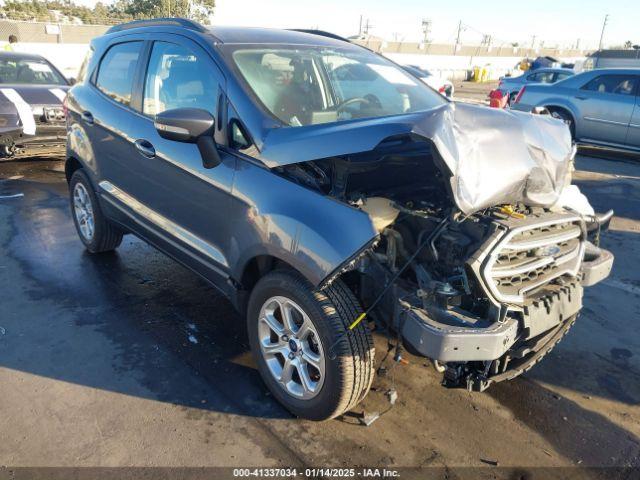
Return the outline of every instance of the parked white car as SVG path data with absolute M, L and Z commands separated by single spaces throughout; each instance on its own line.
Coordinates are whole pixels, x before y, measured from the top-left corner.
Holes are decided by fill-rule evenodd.
M 413 75 L 418 78 L 432 88 L 448 98 L 452 98 L 454 93 L 454 86 L 452 82 L 423 68 L 413 65 L 403 65 L 402 68 Z

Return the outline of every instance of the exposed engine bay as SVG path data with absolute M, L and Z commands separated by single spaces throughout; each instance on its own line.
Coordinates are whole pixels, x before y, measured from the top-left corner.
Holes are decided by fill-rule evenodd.
M 370 152 L 277 167 L 276 171 L 296 182 L 361 210 L 368 214 L 379 237 L 326 281 L 339 276 L 351 286 L 368 314 L 379 327 L 400 337 L 405 349 L 428 358 L 444 368 L 444 385 L 483 391 L 491 382 L 513 378 L 532 366 L 551 349 L 573 324 L 582 306 L 583 286 L 590 286 L 609 275 L 613 259 L 612 253 L 600 249 L 589 241 L 590 232 L 600 232 L 610 217 L 588 215 L 562 205 L 541 206 L 501 204 L 465 214 L 456 206 L 451 189 L 451 175 L 433 143 L 416 135 L 400 135 L 387 139 Z

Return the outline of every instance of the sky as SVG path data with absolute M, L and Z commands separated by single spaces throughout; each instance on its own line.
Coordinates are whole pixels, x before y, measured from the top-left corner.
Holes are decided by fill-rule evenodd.
M 597 48 L 605 15 L 610 14 L 604 40 L 605 46 L 620 45 L 629 40 L 640 45 L 640 2 L 633 0 L 545 0 L 524 1 L 458 0 L 453 1 L 405 0 L 217 0 L 213 24 L 289 28 L 317 28 L 346 36 L 357 34 L 361 15 L 371 23 L 370 33 L 390 40 L 419 41 L 422 37 L 422 19 L 428 19 L 432 21 L 431 41 L 446 43 L 455 42 L 459 21 L 465 26 L 461 34 L 461 43 L 479 43 L 483 35 L 492 35 L 494 45 L 507 44 L 514 42 L 529 46 L 535 38 L 536 47 L 543 40 L 545 46 L 571 47 L 579 40 L 582 48 Z M 81 4 L 92 5 L 93 1 L 81 0 Z

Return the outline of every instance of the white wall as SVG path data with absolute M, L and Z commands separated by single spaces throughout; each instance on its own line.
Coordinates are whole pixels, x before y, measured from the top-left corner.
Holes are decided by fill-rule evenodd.
M 515 66 L 522 60 L 522 57 L 476 57 L 466 56 L 415 54 L 394 53 L 385 53 L 383 54 L 399 64 L 408 64 L 420 66 L 451 80 L 464 80 L 467 70 L 472 70 L 476 66 L 483 67 L 487 66 L 489 71 L 489 80 L 495 80 L 509 72 L 513 71 Z M 574 63 L 584 59 L 580 58 L 567 58 L 558 59 L 563 62 Z

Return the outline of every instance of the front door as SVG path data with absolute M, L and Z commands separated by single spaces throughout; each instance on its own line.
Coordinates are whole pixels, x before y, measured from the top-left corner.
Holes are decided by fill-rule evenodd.
M 603 74 L 593 79 L 580 89 L 576 95 L 576 102 L 582 117 L 582 127 L 579 133 L 581 140 L 594 141 L 602 143 L 621 145 L 625 143 L 629 124 L 635 105 L 638 77 L 633 75 L 619 74 Z

